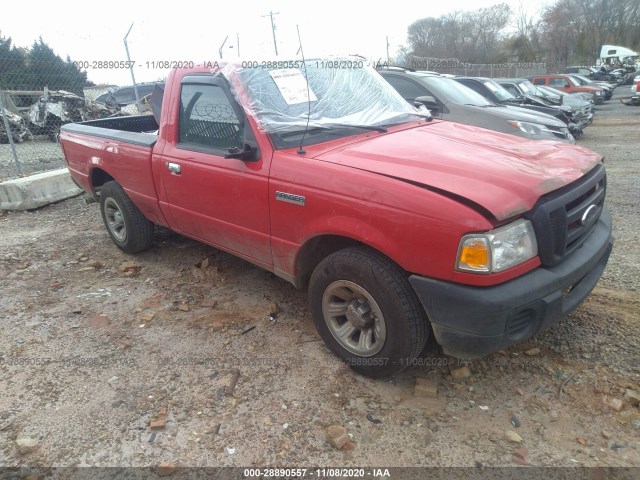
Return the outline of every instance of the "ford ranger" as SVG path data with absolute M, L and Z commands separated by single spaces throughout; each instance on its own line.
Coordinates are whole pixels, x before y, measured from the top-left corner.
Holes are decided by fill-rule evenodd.
M 313 320 L 326 345 L 356 371 L 369 376 L 387 376 L 415 363 L 431 333 L 446 354 L 465 359 L 477 358 L 526 340 L 574 310 L 593 289 L 604 269 L 612 249 L 611 216 L 605 205 L 606 174 L 602 156 L 581 147 L 553 141 L 532 141 L 471 126 L 431 118 L 428 111 L 411 106 L 374 70 L 356 59 L 206 65 L 171 71 L 160 97 L 154 93 L 154 116 L 122 117 L 63 125 L 60 142 L 74 181 L 98 199 L 102 217 L 112 241 L 125 252 L 136 253 L 151 247 L 156 224 L 246 259 L 301 288 L 306 287 Z

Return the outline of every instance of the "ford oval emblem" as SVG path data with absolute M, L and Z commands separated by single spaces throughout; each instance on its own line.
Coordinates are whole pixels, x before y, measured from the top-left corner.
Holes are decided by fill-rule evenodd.
M 583 226 L 587 226 L 593 223 L 597 217 L 600 209 L 597 205 L 591 205 L 585 210 L 579 223 Z

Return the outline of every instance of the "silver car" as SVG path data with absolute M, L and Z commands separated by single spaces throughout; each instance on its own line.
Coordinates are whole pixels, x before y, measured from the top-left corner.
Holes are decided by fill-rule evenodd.
M 573 143 L 576 142 L 565 123 L 549 115 L 512 106 L 497 105 L 476 92 L 452 79 L 437 75 L 410 71 L 395 68 L 378 71 L 410 104 L 425 105 L 435 117 L 456 122 L 485 128 L 534 140 L 552 140 Z

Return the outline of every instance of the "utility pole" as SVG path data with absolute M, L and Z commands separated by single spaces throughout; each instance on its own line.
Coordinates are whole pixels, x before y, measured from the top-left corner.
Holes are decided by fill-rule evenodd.
M 270 11 L 268 15 L 264 15 L 262 16 L 263 18 L 268 16 L 270 17 L 272 30 L 274 46 L 275 51 L 275 55 L 278 56 L 278 52 L 276 39 L 275 30 L 276 28 L 274 22 L 273 16 L 279 14 L 279 12 L 276 12 Z
M 223 48 L 226 43 L 228 39 L 228 35 L 227 35 L 224 40 L 219 49 L 219 54 L 221 60 L 223 57 Z
M 387 34 L 386 39 L 386 43 L 387 61 L 387 65 L 390 65 L 389 45 L 389 38 Z
M 237 36 L 237 40 L 236 44 L 237 48 L 237 56 L 240 57 L 240 46 L 239 33 L 237 33 L 236 36 Z
M 127 33 L 123 39 L 130 71 L 131 76 L 133 84 L 136 101 L 136 107 L 139 113 L 141 110 L 140 99 L 138 90 L 137 85 L 135 79 L 133 68 L 133 64 L 130 59 L 130 56 L 128 46 L 128 42 L 127 40 L 132 28 L 135 23 L 132 23 Z

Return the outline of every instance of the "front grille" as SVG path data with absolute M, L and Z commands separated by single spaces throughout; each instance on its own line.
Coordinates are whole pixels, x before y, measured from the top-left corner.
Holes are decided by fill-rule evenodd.
M 604 165 L 600 164 L 582 178 L 556 191 L 542 197 L 528 216 L 533 225 L 537 240 L 540 258 L 543 266 L 552 266 L 557 264 L 582 245 L 597 223 L 603 208 L 606 190 L 606 174 Z

